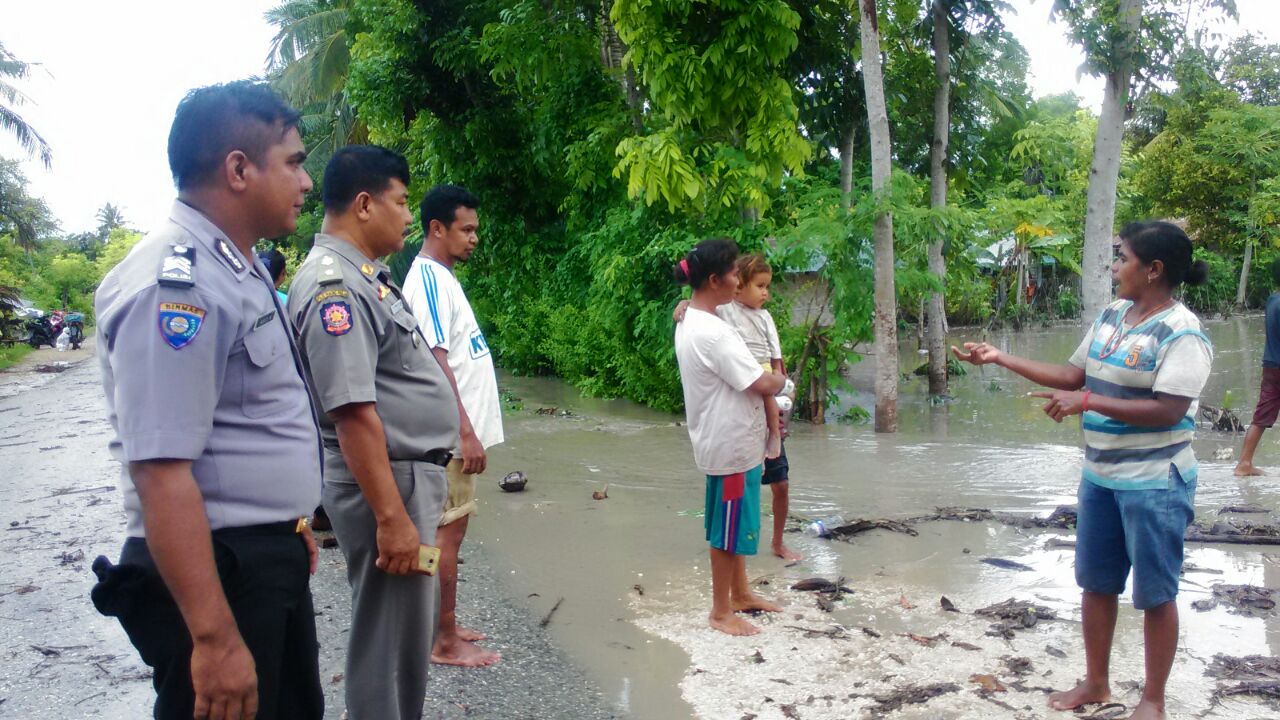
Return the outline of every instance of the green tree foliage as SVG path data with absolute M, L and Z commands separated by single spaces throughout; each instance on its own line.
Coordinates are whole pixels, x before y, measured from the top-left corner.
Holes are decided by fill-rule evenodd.
M 52 163 L 52 149 L 34 128 L 21 117 L 16 108 L 28 103 L 29 99 L 14 83 L 28 78 L 34 66 L 17 58 L 0 43 L 0 128 L 11 134 L 23 149 L 33 157 L 37 157 L 48 168 Z

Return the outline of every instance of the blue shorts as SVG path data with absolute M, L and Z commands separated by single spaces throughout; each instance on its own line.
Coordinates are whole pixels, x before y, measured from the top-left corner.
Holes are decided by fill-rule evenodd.
M 1133 571 L 1133 606 L 1144 611 L 1175 599 L 1183 560 L 1185 530 L 1194 518 L 1195 481 L 1185 482 L 1176 467 L 1170 465 L 1168 488 L 1141 490 L 1112 490 L 1082 479 L 1078 492 L 1077 538 L 1075 572 L 1077 584 L 1085 591 L 1117 596 L 1122 593 L 1131 567 Z
M 760 530 L 760 500 L 762 465 L 742 473 L 720 476 L 706 475 L 706 501 L 704 521 L 707 540 L 713 548 L 739 555 L 756 555 Z

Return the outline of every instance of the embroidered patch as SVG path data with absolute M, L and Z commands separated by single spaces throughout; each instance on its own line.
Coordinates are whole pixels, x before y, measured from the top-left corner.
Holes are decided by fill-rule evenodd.
M 163 338 L 173 349 L 180 349 L 191 343 L 202 325 L 202 321 L 206 314 L 205 310 L 195 306 L 179 303 L 159 303 L 159 328 Z
M 323 304 L 320 309 L 320 313 L 324 326 L 325 332 L 334 336 L 340 336 L 349 332 L 352 327 L 352 321 L 350 309 L 346 301 L 335 300 Z
M 314 299 L 314 302 L 321 303 L 332 298 L 344 298 L 349 296 L 349 292 L 343 289 L 333 289 L 320 292 Z

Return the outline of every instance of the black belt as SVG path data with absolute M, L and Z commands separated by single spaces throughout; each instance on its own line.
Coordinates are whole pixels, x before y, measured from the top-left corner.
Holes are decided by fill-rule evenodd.
M 454 455 L 449 450 L 437 449 L 425 453 L 421 459 L 429 463 L 444 467 L 448 465 Z
M 291 520 L 269 523 L 245 526 L 226 527 L 212 531 L 215 536 L 250 536 L 273 535 L 291 535 L 301 532 L 301 525 L 300 520 L 295 518 Z

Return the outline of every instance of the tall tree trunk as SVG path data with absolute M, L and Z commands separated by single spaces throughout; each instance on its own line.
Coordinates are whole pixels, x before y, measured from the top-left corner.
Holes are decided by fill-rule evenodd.
M 1142 8 L 1142 0 L 1119 0 L 1119 21 L 1124 39 L 1117 45 L 1113 68 L 1106 76 L 1105 92 L 1097 127 L 1092 165 L 1088 187 L 1082 269 L 1082 312 L 1085 321 L 1091 321 L 1110 303 L 1112 286 L 1109 269 L 1111 262 L 1116 194 L 1121 158 L 1121 149 L 1126 107 L 1129 97 L 1133 66 L 1131 53 L 1139 31 Z
M 933 35 L 936 86 L 934 98 L 934 132 L 930 155 L 930 206 L 937 211 L 946 208 L 948 179 L 946 166 L 949 138 L 949 114 L 950 54 L 949 37 L 950 0 L 934 0 L 932 10 L 934 26 Z M 934 395 L 945 395 L 948 389 L 947 364 L 945 341 L 945 300 L 943 292 L 933 292 L 929 295 L 927 310 L 926 341 L 928 357 L 929 394 Z M 928 270 L 945 284 L 946 267 L 943 252 L 946 237 L 940 232 L 928 246 Z
M 1246 237 L 1244 255 L 1241 272 L 1239 278 L 1235 303 L 1237 307 L 1243 307 L 1245 303 L 1247 290 L 1248 277 L 1251 267 L 1253 251 L 1253 241 Z
M 897 432 L 897 390 L 899 369 L 896 326 L 896 301 L 892 214 L 886 212 L 876 217 L 873 231 L 875 260 L 874 273 L 874 346 L 876 355 L 874 424 L 876 432 Z M 891 174 L 891 145 L 882 73 L 876 0 L 860 0 L 860 28 L 864 82 L 870 139 L 873 191 L 878 198 L 888 194 Z
M 857 121 L 853 119 L 845 132 L 840 147 L 840 185 L 842 196 L 841 203 L 843 209 L 848 210 L 852 203 L 852 180 L 853 158 Z

